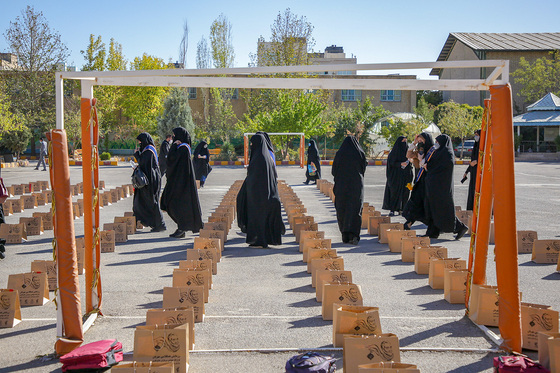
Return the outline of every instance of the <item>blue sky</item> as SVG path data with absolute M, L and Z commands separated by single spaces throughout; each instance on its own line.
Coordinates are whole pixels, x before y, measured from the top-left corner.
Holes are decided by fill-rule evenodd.
M 16 0 L 0 0 L 0 51 L 5 52 L 8 48 L 4 34 L 10 23 L 29 5 L 42 12 L 52 28 L 58 31 L 71 52 L 68 64 L 80 68 L 84 63 L 80 50 L 86 49 L 90 34 L 100 35 L 107 46 L 111 37 L 122 44 L 125 57 L 129 60 L 146 53 L 168 60 L 177 60 L 183 24 L 186 19 L 190 28 L 187 68 L 195 68 L 196 45 L 203 35 L 207 39 L 211 23 L 223 12 L 232 25 L 236 67 L 246 67 L 249 61 L 249 53 L 256 51 L 256 43 L 259 36 L 270 37 L 270 27 L 279 12 L 289 7 L 297 15 L 306 17 L 314 26 L 315 51 L 324 51 L 325 46 L 334 45 L 343 46 L 347 56 L 354 54 L 360 63 L 397 62 L 418 62 L 435 61 L 447 37 L 450 32 L 560 32 L 558 17 L 560 13 L 560 0 L 548 0 L 532 3 L 517 0 L 425 1 L 381 1 L 375 0 L 333 1 L 329 0 L 315 1 L 210 1 L 100 0 L 88 2 L 53 0 L 24 1 Z M 413 71 L 421 78 L 427 78 L 429 70 Z

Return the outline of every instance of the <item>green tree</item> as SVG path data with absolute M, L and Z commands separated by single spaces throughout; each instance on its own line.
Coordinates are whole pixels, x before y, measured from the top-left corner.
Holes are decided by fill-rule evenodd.
M 12 107 L 12 111 L 21 114 L 25 121 L 25 125 L 31 129 L 32 135 L 36 136 L 55 125 L 55 94 L 54 73 L 66 60 L 69 54 L 67 47 L 63 43 L 59 34 L 50 28 L 47 21 L 41 12 L 28 5 L 25 10 L 11 23 L 4 35 L 10 50 L 18 59 L 18 64 L 10 73 L 6 74 L 7 91 L 10 96 Z M 32 150 L 35 150 L 35 142 L 32 140 Z
M 348 134 L 352 134 L 356 136 L 366 154 L 370 154 L 374 141 L 369 135 L 375 123 L 380 119 L 390 114 L 390 112 L 381 106 L 373 106 L 370 96 L 353 108 L 349 108 L 344 111 L 335 127 L 333 142 L 340 144 Z
M 416 119 L 420 120 L 426 126 L 430 125 L 434 119 L 435 106 L 429 104 L 423 97 L 418 100 L 416 108 L 413 110 L 418 117 Z
M 101 71 L 105 70 L 105 64 L 106 52 L 105 45 L 102 41 L 101 35 L 96 38 L 94 34 L 90 34 L 89 42 L 88 47 L 84 50 L 79 51 L 83 56 L 86 62 L 82 67 L 82 71 Z
M 560 95 L 560 51 L 557 50 L 550 53 L 550 58 L 544 57 L 538 59 L 533 63 L 528 62 L 524 57 L 520 58 L 519 68 L 512 73 L 516 83 L 523 85 L 517 94 L 524 97 L 531 102 L 536 101 L 549 93 Z
M 20 126 L 7 132 L 3 133 L 1 142 L 3 146 L 4 146 L 12 152 L 16 154 L 17 159 L 21 153 L 26 150 L 32 137 L 31 131 L 25 126 Z
M 275 109 L 271 111 L 264 111 L 258 114 L 253 119 L 247 114 L 245 118 L 245 125 L 244 130 L 254 132 L 260 130 L 268 132 L 299 132 L 304 133 L 306 137 L 314 137 L 324 135 L 328 129 L 327 123 L 323 121 L 321 114 L 327 108 L 320 95 L 303 91 L 296 91 L 297 95 L 292 92 L 279 91 L 278 95 L 279 101 L 279 106 Z M 292 139 L 288 136 L 280 136 L 273 139 L 277 143 L 281 142 L 282 156 L 286 157 Z
M 163 101 L 168 93 L 169 89 L 162 87 L 128 87 L 122 87 L 122 98 L 120 102 L 123 110 L 123 114 L 130 119 L 129 126 L 118 128 L 118 136 L 124 138 L 136 137 L 138 132 L 143 132 L 156 133 L 157 119 L 163 108 Z M 162 59 L 144 53 L 142 57 L 135 57 L 131 65 L 131 70 L 147 70 L 166 69 L 167 66 Z
M 213 138 L 218 138 L 225 142 L 229 142 L 230 138 L 237 134 L 235 124 L 237 120 L 232 104 L 231 99 L 234 93 L 234 89 L 215 88 L 211 88 L 209 92 L 205 92 L 209 105 L 208 116 L 205 116 L 205 121 L 204 125 L 205 131 Z M 222 13 L 212 24 L 210 30 L 210 47 L 209 51 L 215 68 L 230 68 L 234 66 L 234 62 L 235 56 L 232 39 L 232 25 Z M 201 63 L 205 59 L 203 45 L 201 45 Z
M 423 128 L 425 128 L 425 122 L 418 117 L 404 122 L 401 118 L 390 119 L 388 125 L 381 128 L 381 133 L 383 137 L 387 139 L 388 144 L 391 146 L 395 143 L 399 136 L 405 136 L 409 141 L 413 140 L 416 135 L 422 132 Z
M 161 139 L 165 139 L 168 134 L 172 134 L 173 129 L 180 126 L 186 128 L 191 135 L 194 135 L 195 126 L 192 118 L 191 109 L 188 102 L 188 95 L 183 88 L 173 88 L 165 99 L 163 105 L 163 112 L 157 119 L 157 133 Z
M 441 104 L 438 106 L 434 115 L 437 124 L 442 132 L 453 138 L 459 138 L 461 143 L 465 140 L 466 137 L 472 135 L 474 131 L 481 128 L 482 124 L 483 108 L 479 106 L 473 107 L 466 104 L 461 105 L 452 101 Z
M 11 111 L 11 103 L 8 96 L 5 91 L 5 86 L 0 80 L 0 141 L 2 141 L 3 135 L 18 128 L 18 127 L 22 126 L 22 119 L 16 115 Z

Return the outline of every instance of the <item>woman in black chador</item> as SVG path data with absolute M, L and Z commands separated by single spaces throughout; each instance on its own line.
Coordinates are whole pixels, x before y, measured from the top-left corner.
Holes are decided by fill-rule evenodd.
M 142 225 L 152 227 L 152 232 L 164 231 L 166 228 L 159 205 L 159 197 L 161 189 L 161 177 L 158 164 L 158 158 L 154 142 L 150 134 L 143 132 L 137 138 L 139 144 L 138 149 L 134 154 L 140 169 L 146 176 L 148 183 L 145 187 L 134 190 L 133 209 L 133 213 L 137 221 L 141 221 Z
M 365 155 L 355 136 L 347 136 L 340 147 L 335 156 L 332 167 L 332 174 L 334 177 L 334 184 L 335 206 L 339 228 L 342 234 L 342 242 L 357 245 L 360 239 L 362 206 L 364 197 L 364 175 L 367 164 Z
M 406 185 L 411 182 L 413 177 L 411 165 L 407 157 L 407 148 L 406 137 L 400 136 L 395 143 L 388 157 L 387 162 L 386 174 L 387 180 L 386 184 L 382 209 L 386 210 L 390 210 L 390 216 L 397 215 L 402 211 L 410 195 L 410 191 Z
M 410 146 L 407 152 L 407 157 L 412 160 L 416 172 L 414 180 L 414 185 L 410 195 L 410 198 L 403 209 L 402 216 L 407 219 L 404 225 L 404 230 L 409 230 L 416 220 L 427 223 L 424 205 L 425 195 L 425 177 L 426 173 L 423 167 L 428 156 L 429 152 L 433 145 L 433 140 L 431 134 L 427 133 L 422 133 L 417 135 L 414 141 Z
M 209 164 L 210 154 L 209 155 L 208 144 L 203 140 L 201 140 L 195 149 L 193 155 L 193 161 L 196 179 L 200 181 L 200 186 L 203 187 L 207 178 L 208 174 L 211 172 L 212 168 Z
M 320 158 L 318 149 L 316 144 L 314 140 L 310 140 L 308 150 L 307 159 L 306 180 L 303 184 L 309 184 L 310 181 L 317 182 L 315 181 L 321 178 L 321 173 Z M 311 170 L 313 174 L 310 174 L 310 167 L 316 171 Z
M 263 134 L 256 134 L 251 137 L 250 144 L 251 153 L 246 178 L 237 197 L 237 216 L 238 224 L 242 232 L 246 234 L 246 241 L 250 246 L 266 248 L 270 245 L 281 245 L 281 235 L 285 233 L 285 227 L 282 220 L 281 207 L 275 173 L 275 167 Z
M 475 142 L 472 151 L 471 157 L 471 161 L 466 171 L 465 170 L 464 178 L 468 178 L 467 177 L 470 172 L 469 188 L 468 191 L 467 206 L 467 210 L 473 210 L 474 204 L 474 199 L 475 191 L 478 169 L 478 160 L 480 141 L 480 136 L 481 130 L 476 130 L 474 138 Z
M 442 134 L 437 137 L 434 145 L 432 154 L 428 154 L 427 161 L 424 167 L 426 174 L 425 184 L 426 192 L 425 206 L 428 226 L 426 233 L 430 238 L 437 238 L 441 232 L 451 232 L 456 233 L 456 239 L 460 239 L 467 232 L 468 228 L 455 216 L 455 206 L 453 196 L 453 171 L 455 158 L 450 137 Z
M 191 139 L 189 134 L 185 128 L 178 127 L 173 130 L 173 141 L 167 159 L 167 182 L 161 198 L 161 206 L 162 210 L 166 211 L 173 220 L 177 224 L 178 228 L 170 237 L 179 238 L 185 237 L 185 231 L 189 230 L 196 234 L 203 226 L 201 215 L 201 210 L 197 191 L 193 164 L 191 158 Z

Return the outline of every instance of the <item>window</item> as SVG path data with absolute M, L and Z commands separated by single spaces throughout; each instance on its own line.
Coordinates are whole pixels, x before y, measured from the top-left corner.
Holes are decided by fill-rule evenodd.
M 381 101 L 401 101 L 401 91 L 399 90 L 382 90 L 381 93 Z
M 189 88 L 188 89 L 188 99 L 191 100 L 197 99 L 197 88 L 195 87 L 191 87 Z
M 224 89 L 222 92 L 222 96 L 224 99 L 228 99 L 230 100 L 234 99 L 238 99 L 239 93 L 238 87 L 234 89 Z
M 339 71 L 335 74 L 340 75 L 353 75 L 354 73 L 354 71 Z
M 342 101 L 361 101 L 362 96 L 361 91 L 362 90 L 342 90 L 341 95 Z

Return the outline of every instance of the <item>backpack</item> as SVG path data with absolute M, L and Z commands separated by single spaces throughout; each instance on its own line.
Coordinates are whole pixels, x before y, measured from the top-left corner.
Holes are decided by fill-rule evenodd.
M 545 368 L 540 364 L 535 362 L 526 356 L 522 355 L 515 355 L 511 356 L 504 356 L 494 357 L 493 362 L 495 372 L 512 372 L 535 373 L 550 373 L 550 371 Z
M 101 372 L 108 369 L 112 366 L 123 360 L 122 344 L 115 339 L 103 340 L 80 346 L 71 352 L 60 357 L 60 361 L 62 364 L 62 372 Z
M 296 355 L 289 359 L 286 364 L 285 369 L 285 373 L 306 373 L 310 372 L 317 373 L 332 373 L 336 372 L 335 357 L 323 355 L 315 352 L 307 352 L 307 353 Z

